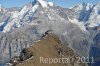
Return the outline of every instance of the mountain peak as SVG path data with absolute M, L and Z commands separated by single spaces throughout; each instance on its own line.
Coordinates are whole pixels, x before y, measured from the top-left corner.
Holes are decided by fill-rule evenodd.
M 49 7 L 50 6 L 54 6 L 53 2 L 48 2 Z
M 37 0 L 41 5 L 43 8 L 47 8 L 48 4 L 46 1 L 42 0 Z
M 47 8 L 49 6 L 54 6 L 53 2 L 47 2 L 44 0 L 37 0 L 39 3 L 43 8 Z

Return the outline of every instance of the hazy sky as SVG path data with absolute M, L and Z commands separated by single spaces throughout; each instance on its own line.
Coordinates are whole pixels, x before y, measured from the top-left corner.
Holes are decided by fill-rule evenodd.
M 100 1 L 100 0 L 48 0 L 48 1 L 52 1 L 53 2 L 57 5 L 59 5 L 63 7 L 71 7 L 77 4 L 79 4 L 83 2 L 84 1 L 88 3 L 90 3 L 94 4 L 98 2 L 99 1 Z M 5 7 L 9 8 L 10 7 L 21 7 L 26 4 L 35 0 L 0 0 L 0 4 L 4 6 Z

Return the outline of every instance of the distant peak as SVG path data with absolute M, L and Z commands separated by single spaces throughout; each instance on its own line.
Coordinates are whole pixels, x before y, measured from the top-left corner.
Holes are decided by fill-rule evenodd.
M 40 2 L 39 3 L 43 8 L 47 8 L 49 6 L 54 6 L 53 2 L 47 2 L 44 0 L 34 0 L 36 1 Z
M 50 6 L 54 6 L 53 2 L 48 2 L 49 7 Z
M 46 1 L 42 0 L 37 0 L 41 5 L 43 8 L 47 8 L 48 4 Z

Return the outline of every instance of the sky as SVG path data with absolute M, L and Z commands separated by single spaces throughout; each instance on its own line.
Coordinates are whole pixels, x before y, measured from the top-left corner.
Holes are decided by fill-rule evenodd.
M 67 8 L 67 7 L 71 7 L 75 5 L 80 4 L 84 1 L 84 2 L 89 3 L 95 4 L 100 1 L 100 0 L 47 0 L 51 2 L 52 2 L 57 5 Z M 0 0 L 0 4 L 5 7 L 7 8 L 16 7 L 20 7 L 24 6 L 24 5 L 29 3 L 30 2 L 35 1 L 33 0 Z

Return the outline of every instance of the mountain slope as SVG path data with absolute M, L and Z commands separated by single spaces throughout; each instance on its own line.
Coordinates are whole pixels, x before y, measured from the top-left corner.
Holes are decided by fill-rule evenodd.
M 98 31 L 93 40 L 94 42 L 93 46 L 91 46 L 90 55 L 92 57 L 94 57 L 95 61 L 95 63 L 93 64 L 89 64 L 92 66 L 99 66 L 100 64 L 100 52 L 99 54 L 100 50 L 100 31 Z
M 30 21 L 31 23 L 35 13 L 39 7 L 41 7 L 45 9 L 45 8 L 48 9 L 51 5 L 53 8 L 53 3 L 47 2 L 46 2 L 43 0 L 35 0 L 29 4 L 25 5 L 22 9 L 18 11 L 18 10 L 11 11 L 11 12 L 8 10 L 7 10 L 10 15 L 8 20 L 7 20 L 1 23 L 4 23 L 0 25 L 1 26 L 5 23 L 6 23 L 4 27 L 0 27 L 3 29 L 0 31 L 5 32 L 13 32 L 11 31 L 22 26 L 24 26 L 30 23 Z
M 69 46 L 75 50 L 76 52 L 77 53 L 82 56 L 88 56 L 89 54 L 90 46 L 92 42 L 90 41 L 92 40 L 90 36 L 90 34 L 86 29 L 83 22 L 82 24 L 77 22 L 78 20 L 74 19 L 76 20 L 74 21 L 72 16 L 76 15 L 76 14 L 73 9 L 68 9 L 53 5 L 53 3 L 48 2 L 50 3 L 46 6 L 48 7 L 43 7 L 41 3 L 36 0 L 26 5 L 22 8 L 20 8 L 16 10 L 16 8 L 10 11 L 10 9 L 7 10 L 10 15 L 7 15 L 10 17 L 7 19 L 5 19 L 5 21 L 1 23 L 0 29 L 2 29 L 0 33 L 0 51 L 0 58 L 1 62 L 0 63 L 3 64 L 9 61 L 9 59 L 15 56 L 19 56 L 19 54 L 23 49 L 32 45 L 36 40 L 40 39 L 45 32 L 49 30 L 52 30 L 58 37 L 59 35 L 60 40 L 62 40 L 62 42 L 66 44 L 68 41 Z M 84 52 L 85 51 L 87 52 Z
M 65 66 L 63 65 L 70 66 L 74 66 L 72 65 L 77 66 L 88 66 L 86 64 L 82 63 L 77 63 L 78 59 L 76 59 L 78 56 L 80 56 L 76 54 L 72 49 L 61 43 L 61 42 L 58 37 L 53 34 L 50 33 L 48 34 L 40 39 L 41 40 L 37 42 L 32 46 L 28 48 L 26 48 L 21 52 L 20 57 L 21 60 L 19 62 L 16 66 Z M 40 62 L 40 57 L 47 58 L 69 58 L 69 59 L 68 63 L 64 63 L 62 62 L 58 63 L 54 63 L 48 64 L 50 63 L 44 63 Z M 74 58 L 75 58 L 75 60 L 73 62 L 69 60 L 73 58 Z M 13 63 L 15 62 L 12 63 L 14 64 L 17 62 Z

